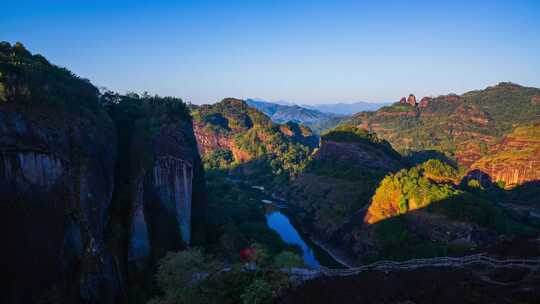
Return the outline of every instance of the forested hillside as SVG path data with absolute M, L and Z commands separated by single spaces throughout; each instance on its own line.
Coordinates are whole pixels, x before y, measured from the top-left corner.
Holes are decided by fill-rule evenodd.
M 202 105 L 193 112 L 194 125 L 200 151 L 207 165 L 207 169 L 233 170 L 249 176 L 255 181 L 262 182 L 277 181 L 275 182 L 285 181 L 299 173 L 303 168 L 312 150 L 317 144 L 317 139 L 310 129 L 292 122 L 281 125 L 272 122 L 270 118 L 261 112 L 247 105 L 246 101 L 229 98 L 213 105 Z
M 387 140 L 398 150 L 406 154 L 418 151 L 434 150 L 442 153 L 462 165 L 469 166 L 480 158 L 493 148 L 504 135 L 511 133 L 516 126 L 523 126 L 540 121 L 540 89 L 525 87 L 511 83 L 500 83 L 482 90 L 473 91 L 460 95 L 448 95 L 431 98 L 427 97 L 422 99 L 419 103 L 408 104 L 399 102 L 374 112 L 362 112 L 354 116 L 353 123 L 376 133 Z

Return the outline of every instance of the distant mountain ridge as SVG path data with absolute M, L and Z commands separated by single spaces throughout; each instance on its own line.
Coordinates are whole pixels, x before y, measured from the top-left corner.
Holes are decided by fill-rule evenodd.
M 321 112 L 326 113 L 341 115 L 352 115 L 359 112 L 370 111 L 376 111 L 383 107 L 392 104 L 389 102 L 368 102 L 358 101 L 360 102 L 348 103 L 331 103 L 327 104 L 305 105 L 301 106 L 307 108 L 317 110 Z
M 254 107 L 268 116 L 275 122 L 278 123 L 295 122 L 309 127 L 318 134 L 320 131 L 331 128 L 339 124 L 344 119 L 349 117 L 341 115 L 325 113 L 314 109 L 309 109 L 295 104 L 288 105 L 269 102 L 251 99 L 247 99 L 246 102 L 249 106 Z

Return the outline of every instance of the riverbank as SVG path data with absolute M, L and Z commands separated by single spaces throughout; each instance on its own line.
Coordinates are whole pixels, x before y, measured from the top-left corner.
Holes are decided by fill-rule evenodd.
M 342 265 L 347 268 L 351 268 L 355 266 L 354 263 L 341 252 L 339 252 L 339 249 L 332 247 L 332 249 L 330 245 L 324 243 L 323 241 L 319 240 L 312 236 L 309 236 L 311 242 L 318 246 L 319 248 L 323 250 L 335 260 Z
M 244 182 L 247 190 L 257 194 L 262 204 L 273 205 L 281 214 L 287 218 L 295 232 L 299 234 L 300 242 L 294 241 L 293 243 L 304 249 L 304 254 L 306 254 L 304 246 L 311 250 L 315 260 L 321 266 L 331 268 L 350 268 L 356 265 L 353 259 L 347 256 L 344 252 L 325 241 L 315 236 L 295 217 L 296 207 L 285 200 L 285 198 L 279 196 L 274 192 L 264 186 L 254 185 Z M 286 235 L 282 235 L 282 233 L 290 234 L 290 232 L 278 231 L 280 227 L 272 227 L 284 240 L 292 236 Z M 311 266 L 315 265 L 310 261 Z

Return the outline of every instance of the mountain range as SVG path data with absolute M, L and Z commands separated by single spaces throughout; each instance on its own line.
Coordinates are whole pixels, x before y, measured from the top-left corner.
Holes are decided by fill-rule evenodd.
M 368 111 L 375 111 L 381 108 L 390 104 L 390 102 L 361 102 L 347 103 L 339 103 L 317 104 L 310 105 L 308 104 L 303 104 L 302 107 L 317 110 L 326 113 L 334 114 L 339 115 L 352 115 L 359 112 Z
M 325 129 L 331 128 L 339 124 L 347 116 L 326 113 L 313 109 L 308 109 L 308 108 L 296 105 L 287 105 L 254 100 L 252 99 L 247 99 L 246 103 L 262 112 L 271 118 L 274 122 L 279 123 L 293 122 L 305 125 L 312 129 L 314 132 L 318 133 Z
M 411 282 L 429 273 L 429 284 L 447 284 L 448 275 L 475 298 L 470 302 L 485 303 L 484 290 L 504 288 L 510 300 L 536 303 L 539 297 L 540 169 L 540 89 L 506 82 L 470 92 L 422 98 L 418 103 L 414 94 L 372 111 L 364 111 L 349 115 L 334 114 L 307 107 L 228 98 L 211 105 L 189 106 L 178 98 L 100 91 L 87 80 L 49 62 L 45 57 L 31 53 L 20 43 L 1 42 L 0 49 L 0 233 L 6 249 L 1 251 L 0 283 L 6 290 L 0 294 L 1 303 L 296 303 L 294 298 L 307 289 L 311 298 L 330 287 L 340 288 L 338 274 L 352 275 L 351 269 L 301 269 L 297 277 L 289 269 L 306 266 L 301 256 L 306 248 L 288 243 L 282 235 L 268 226 L 267 215 L 285 206 L 282 213 L 309 249 L 320 249 L 347 267 L 380 261 L 352 280 L 354 287 L 344 297 L 354 300 L 364 296 L 357 287 L 375 291 L 390 288 L 404 299 L 415 293 L 402 289 L 398 273 L 413 274 L 394 261 L 409 260 L 406 264 L 419 266 L 417 258 L 436 258 L 436 267 L 415 268 Z M 486 259 L 508 259 L 503 270 L 478 265 L 479 253 Z M 446 264 L 448 257 L 463 257 L 469 268 Z M 428 304 L 444 287 L 420 295 Z M 375 288 L 357 285 L 362 280 L 381 283 Z M 305 273 L 321 285 L 303 282 Z

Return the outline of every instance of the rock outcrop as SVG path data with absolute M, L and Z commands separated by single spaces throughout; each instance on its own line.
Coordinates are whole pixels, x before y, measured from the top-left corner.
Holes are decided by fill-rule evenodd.
M 417 105 L 416 99 L 415 95 L 411 94 L 409 94 L 408 98 L 402 97 L 399 102 L 401 104 L 408 104 L 414 107 Z
M 519 127 L 509 134 L 504 137 L 484 156 L 473 163 L 470 167 L 473 171 L 480 171 L 489 176 L 492 182 L 503 182 L 505 188 L 509 189 L 522 184 L 540 180 L 540 123 Z
M 108 116 L 98 105 L 98 91 L 90 84 L 73 76 L 68 72 L 52 66 L 41 56 L 33 56 L 19 44 L 12 47 L 3 43 L 0 48 L 0 83 L 5 88 L 3 97 L 4 102 L 0 104 L 0 224 L 3 242 L 1 283 L 5 290 L 0 297 L 1 302 L 20 303 L 36 301 L 37 297 L 52 289 L 65 291 L 74 298 L 86 302 L 114 303 L 120 294 L 122 285 L 117 264 L 105 244 L 105 229 L 114 186 L 113 170 L 117 156 L 114 126 Z
M 232 147 L 232 140 L 230 136 L 228 136 L 214 132 L 212 130 L 204 128 L 204 123 L 198 121 L 194 121 L 195 132 L 197 139 L 197 144 L 199 151 L 202 155 L 218 150 L 230 150 Z
M 416 106 L 416 97 L 412 94 L 410 94 L 407 99 L 407 103 L 412 106 Z
M 89 82 L 51 64 L 40 55 L 32 55 L 20 44 L 0 43 L 0 231 L 5 247 L 1 254 L 0 284 L 6 288 L 0 295 L 1 303 L 33 303 L 48 299 L 62 298 L 65 303 L 117 303 L 124 299 L 128 271 L 127 260 L 150 256 L 158 258 L 167 251 L 180 249 L 190 242 L 193 219 L 200 221 L 204 214 L 204 177 L 189 113 L 182 101 L 172 98 L 122 96 L 108 92 L 100 96 L 99 91 Z
M 432 99 L 431 97 L 423 97 L 420 101 L 418 106 L 422 108 L 427 107 L 429 103 L 430 101 L 431 103 Z
M 104 244 L 104 234 L 107 218 L 107 213 L 113 190 L 113 171 L 116 155 L 115 146 L 109 144 L 115 141 L 112 123 L 100 122 L 90 115 L 85 116 L 74 113 L 63 113 L 48 109 L 41 109 L 49 118 L 40 117 L 21 108 L 12 108 L 4 104 L 0 109 L 0 128 L 2 136 L 0 142 L 0 191 L 2 214 L 1 219 L 2 231 L 8 234 L 5 245 L 8 249 L 1 261 L 6 262 L 3 273 L 9 277 L 8 296 L 24 301 L 29 294 L 44 287 L 42 283 L 63 285 L 78 276 L 80 295 L 86 301 L 99 301 L 103 303 L 112 303 L 120 291 L 118 270 Z
M 176 121 L 171 123 L 159 122 L 159 132 L 145 139 L 137 134 L 145 132 L 141 130 L 134 132 L 135 141 L 132 147 L 134 153 L 142 146 L 150 147 L 147 157 L 152 160 L 145 163 L 141 161 L 135 161 L 136 164 L 141 164 L 138 168 L 134 169 L 132 194 L 134 210 L 134 215 L 128 257 L 131 262 L 150 257 L 152 252 L 162 252 L 181 249 L 190 244 L 191 234 L 192 202 L 193 183 L 198 180 L 197 175 L 202 175 L 201 163 L 196 147 L 195 138 L 189 121 Z M 194 206 L 195 209 L 202 206 Z

